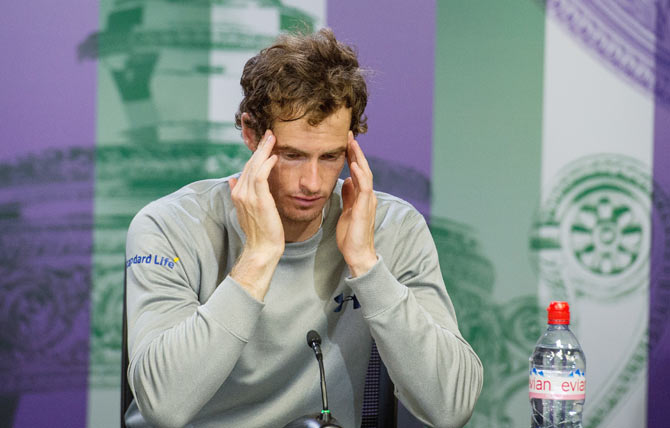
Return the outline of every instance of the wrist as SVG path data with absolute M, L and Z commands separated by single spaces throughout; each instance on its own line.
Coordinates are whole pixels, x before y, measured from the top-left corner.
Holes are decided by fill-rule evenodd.
M 376 253 L 370 253 L 364 256 L 359 257 L 353 262 L 348 264 L 352 277 L 359 277 L 365 274 L 371 270 L 378 260 Z
M 259 268 L 269 265 L 276 265 L 284 252 L 284 244 L 282 241 L 281 245 L 274 245 L 252 246 L 247 243 L 244 247 L 238 261 L 243 259 L 249 263 L 254 265 Z
M 272 251 L 255 251 L 244 249 L 231 271 L 230 276 L 234 279 L 252 296 L 258 301 L 262 301 L 268 290 L 275 270 L 281 256 Z

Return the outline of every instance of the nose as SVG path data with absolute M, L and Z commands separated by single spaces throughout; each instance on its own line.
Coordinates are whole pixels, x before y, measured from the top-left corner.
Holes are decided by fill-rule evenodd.
M 308 195 L 315 194 L 319 192 L 321 184 L 321 180 L 320 178 L 318 160 L 311 160 L 308 162 L 306 162 L 302 169 L 300 179 L 300 187 L 302 192 Z

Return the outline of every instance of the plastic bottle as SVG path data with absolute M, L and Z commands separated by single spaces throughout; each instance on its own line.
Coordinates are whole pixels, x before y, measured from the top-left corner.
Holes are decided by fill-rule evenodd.
M 586 363 L 585 356 L 577 339 L 569 329 L 570 315 L 568 302 L 553 301 L 547 309 L 548 313 L 548 324 L 547 329 L 540 338 L 533 353 L 530 358 L 529 394 L 531 405 L 531 428 L 582 428 L 582 412 L 585 399 L 586 385 L 586 379 L 585 375 Z

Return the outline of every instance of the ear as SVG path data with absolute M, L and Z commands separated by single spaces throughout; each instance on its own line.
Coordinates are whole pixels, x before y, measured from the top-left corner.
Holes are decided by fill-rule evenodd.
M 242 135 L 245 145 L 254 153 L 258 145 L 258 141 L 254 130 L 247 126 L 246 123 L 250 121 L 251 117 L 248 113 L 244 112 L 241 117 Z

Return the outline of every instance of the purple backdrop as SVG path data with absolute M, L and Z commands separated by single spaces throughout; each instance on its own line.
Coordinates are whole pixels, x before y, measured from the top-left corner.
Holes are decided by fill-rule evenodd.
M 367 155 L 417 170 L 429 180 L 431 176 L 434 72 L 435 24 L 435 1 L 407 2 L 379 2 L 368 0 L 328 1 L 327 22 L 338 38 L 357 46 L 362 67 L 373 69 L 374 73 L 369 80 L 370 97 L 367 111 L 369 130 L 366 135 L 359 137 L 363 149 Z M 413 199 L 412 201 L 422 213 L 429 214 L 430 200 Z M 398 196 L 411 199 L 408 195 L 400 194 Z
M 89 34 L 97 28 L 98 16 L 97 2 L 82 0 L 70 1 L 66 4 L 45 0 L 37 0 L 29 2 L 7 2 L 0 17 L 0 49 L 3 53 L 3 64 L 0 68 L 0 127 L 3 131 L 2 158 L 13 157 L 19 154 L 41 150 L 48 147 L 61 147 L 71 145 L 95 146 L 95 109 L 96 66 L 92 61 L 78 62 L 76 46 Z
M 3 380 L 7 407 L 3 407 L 2 422 L 19 427 L 53 426 L 84 427 L 86 423 L 89 324 L 88 291 L 90 285 L 93 201 L 93 154 L 95 145 L 96 83 L 96 63 L 77 61 L 77 45 L 98 26 L 98 3 L 82 0 L 67 2 L 37 1 L 6 3 L 0 16 L 0 50 L 4 53 L 0 75 L 0 128 L 3 132 L 0 159 L 3 164 L 2 202 L 16 207 L 16 219 L 5 220 L 2 227 L 9 227 L 5 241 L 22 242 L 13 246 L 28 254 L 38 254 L 28 269 L 15 265 L 14 278 L 3 277 L 0 283 L 0 298 L 6 302 L 18 296 L 16 309 L 24 309 L 21 319 L 2 326 L 10 338 L 8 351 L 20 359 Z M 29 270 L 42 283 L 21 285 Z M 31 336 L 12 341 L 12 332 L 29 332 Z M 75 220 L 71 214 L 73 203 L 78 203 Z

